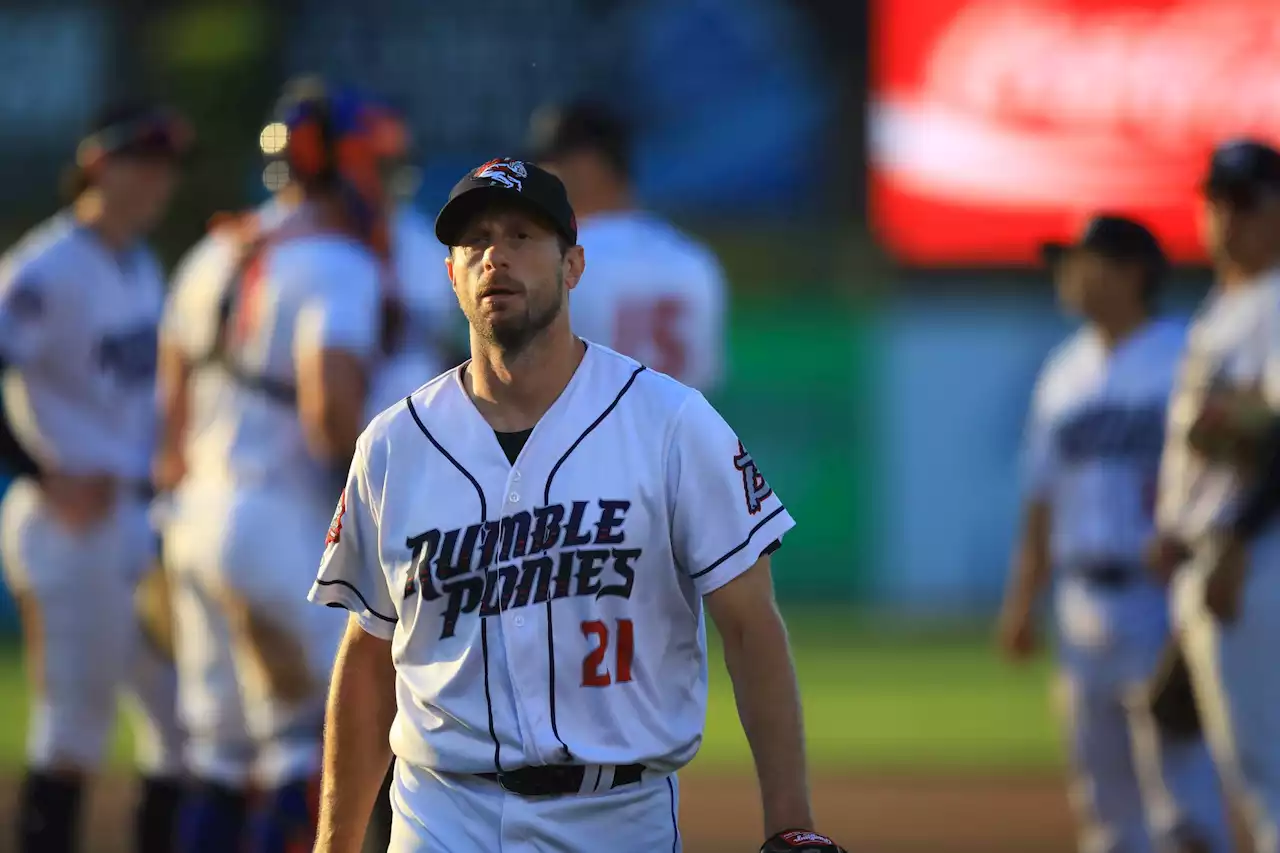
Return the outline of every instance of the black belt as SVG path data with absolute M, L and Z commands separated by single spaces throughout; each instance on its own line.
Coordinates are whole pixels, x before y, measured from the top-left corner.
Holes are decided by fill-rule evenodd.
M 537 796 L 577 794 L 582 791 L 584 779 L 589 767 L 579 764 L 532 766 L 496 773 L 481 773 L 476 776 L 495 782 L 509 792 L 528 797 Z M 645 768 L 642 764 L 616 765 L 610 789 L 640 782 Z M 598 767 L 595 772 L 602 773 Z
M 1082 579 L 1090 585 L 1109 589 L 1121 589 L 1136 584 L 1142 578 L 1144 570 L 1141 566 L 1127 563 L 1102 561 L 1104 562 L 1084 563 L 1072 567 L 1071 574 Z

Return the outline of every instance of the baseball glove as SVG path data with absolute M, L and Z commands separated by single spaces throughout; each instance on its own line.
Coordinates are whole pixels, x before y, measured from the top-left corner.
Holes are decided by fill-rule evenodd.
M 1150 684 L 1149 707 L 1160 731 L 1167 736 L 1179 739 L 1193 739 L 1201 736 L 1201 721 L 1185 658 L 1179 642 L 1171 637 L 1166 646 Z
M 812 831 L 792 829 L 778 833 L 769 838 L 761 848 L 759 853 L 847 853 L 847 851 L 829 838 Z
M 157 562 L 143 577 L 136 587 L 134 598 L 135 610 L 144 639 L 158 655 L 169 661 L 174 661 L 173 616 L 169 582 L 166 570 Z

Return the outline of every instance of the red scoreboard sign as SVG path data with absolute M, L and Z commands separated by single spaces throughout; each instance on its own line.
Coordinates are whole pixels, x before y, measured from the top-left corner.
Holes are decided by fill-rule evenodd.
M 1103 209 L 1135 216 L 1153 228 L 1175 260 L 1195 263 L 1204 260 L 1198 232 L 1199 187 L 1212 146 L 1225 139 L 1249 135 L 1280 144 L 1280 0 L 874 0 L 871 38 L 873 81 L 870 102 L 870 211 L 874 230 L 887 249 L 904 264 L 927 267 L 1017 265 L 1036 262 L 1041 243 L 1070 238 L 1088 215 Z

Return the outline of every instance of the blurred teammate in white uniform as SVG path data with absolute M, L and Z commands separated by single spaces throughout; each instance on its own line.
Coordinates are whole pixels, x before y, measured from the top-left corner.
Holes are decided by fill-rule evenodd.
M 1152 317 L 1152 304 L 1167 263 L 1152 233 L 1132 220 L 1103 215 L 1091 221 L 1076 246 L 1050 247 L 1060 298 L 1066 308 L 1087 323 L 1052 355 L 1039 378 L 1028 423 L 1025 528 L 1002 617 L 1002 640 L 1008 655 L 1020 660 L 1034 650 L 1032 615 L 1037 594 L 1055 577 L 1055 626 L 1059 642 L 1061 680 L 1074 774 L 1072 798 L 1081 825 L 1081 853 L 1139 853 L 1143 852 L 1226 853 L 1231 847 L 1215 769 L 1202 740 L 1158 730 L 1146 699 L 1146 683 L 1156 669 L 1169 634 L 1167 591 L 1144 569 L 1143 556 L 1153 530 L 1154 498 L 1168 399 L 1185 332 L 1182 324 Z
M 166 335 L 167 393 L 168 448 L 180 448 L 171 520 L 165 531 L 166 556 L 175 588 L 181 709 L 192 730 L 188 766 L 199 782 L 183 814 L 185 853 L 245 848 L 256 853 L 282 853 L 290 844 L 310 845 L 323 696 L 342 621 L 305 606 L 306 575 L 322 547 L 333 493 L 364 421 L 367 391 L 401 319 L 388 266 L 387 169 L 405 151 L 404 127 L 389 111 L 350 91 L 322 89 L 316 80 L 292 86 L 280 109 L 289 137 L 284 153 L 301 198 L 266 226 L 253 216 L 212 239 L 203 262 L 225 282 L 207 287 L 220 293 L 214 334 L 196 335 L 175 319 L 172 338 Z M 247 793 L 250 783 L 265 794 L 257 811 L 248 817 Z M 242 691 L 227 690 L 228 660 Z
M 530 157 L 563 180 L 578 217 L 579 240 L 591 261 L 570 305 L 574 329 L 586 339 L 610 347 L 703 392 L 712 394 L 723 380 L 728 295 L 722 269 L 712 252 L 652 213 L 634 207 L 630 142 L 624 123 L 603 104 L 585 101 L 540 109 L 531 121 Z
M 165 212 L 177 178 L 176 161 L 190 143 L 190 130 L 175 116 L 155 106 L 131 105 L 108 109 L 78 149 L 73 205 L 23 238 L 0 262 L 0 358 L 5 366 L 4 411 L 21 448 L 34 460 L 33 469 L 10 486 L 0 510 L 0 540 L 6 577 L 21 606 L 33 700 L 25 776 L 18 811 L 18 849 L 24 853 L 67 853 L 77 844 L 85 779 L 100 766 L 115 715 L 118 692 L 128 689 L 139 716 L 138 761 L 144 780 L 136 830 L 137 850 L 170 851 L 180 758 L 171 667 L 142 642 L 133 602 L 134 590 L 154 556 L 154 539 L 148 526 L 149 459 L 153 450 L 156 334 L 163 296 L 161 267 L 143 241 Z
M 1205 731 L 1225 781 L 1243 796 L 1256 851 L 1270 853 L 1280 850 L 1280 669 L 1275 658 L 1280 647 L 1280 523 L 1269 516 L 1246 536 L 1235 529 L 1239 505 L 1253 486 L 1257 473 L 1254 460 L 1218 435 L 1231 412 L 1263 412 L 1280 409 L 1280 154 L 1265 144 L 1243 141 L 1225 144 L 1215 151 L 1206 183 L 1206 244 L 1215 264 L 1216 286 L 1193 323 L 1171 406 L 1167 443 L 1161 472 L 1158 523 L 1167 569 L 1176 569 L 1177 620 Z M 1244 419 L 1265 424 L 1267 416 Z

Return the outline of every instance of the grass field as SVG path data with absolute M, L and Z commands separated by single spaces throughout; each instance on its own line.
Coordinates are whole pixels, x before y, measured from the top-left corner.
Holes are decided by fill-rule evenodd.
M 791 618 L 797 662 L 805 703 L 810 753 L 816 769 L 826 773 L 927 769 L 931 771 L 1000 771 L 1056 768 L 1061 754 L 1047 706 L 1047 663 L 1016 671 L 1001 664 L 986 637 L 976 632 L 956 632 L 938 636 L 881 633 L 869 626 L 852 627 L 853 620 L 832 617 L 816 620 Z M 722 770 L 747 769 L 751 759 L 738 723 L 729 682 L 714 649 L 707 739 L 695 767 Z M 27 712 L 18 648 L 0 644 L 0 769 L 20 765 Z M 115 761 L 127 764 L 129 732 L 121 725 L 113 750 Z
M 904 853 L 1070 853 L 1075 845 L 1061 779 L 1059 744 L 1049 712 L 1047 661 L 1022 670 L 1011 670 L 998 660 L 985 633 L 970 631 L 925 634 L 888 630 L 850 614 L 822 615 L 807 611 L 790 617 L 805 705 L 817 825 L 853 850 Z M 750 756 L 737 719 L 728 679 L 713 648 L 712 689 L 706 742 L 697 760 L 680 775 L 680 832 L 686 853 L 738 853 L 759 847 L 762 821 Z M 84 853 L 128 853 L 131 792 L 127 727 L 121 725 L 112 748 L 114 769 L 94 790 Z M 18 648 L 0 641 L 0 828 L 10 826 L 27 713 Z M 0 853 L 11 853 L 9 834 L 0 829 Z

